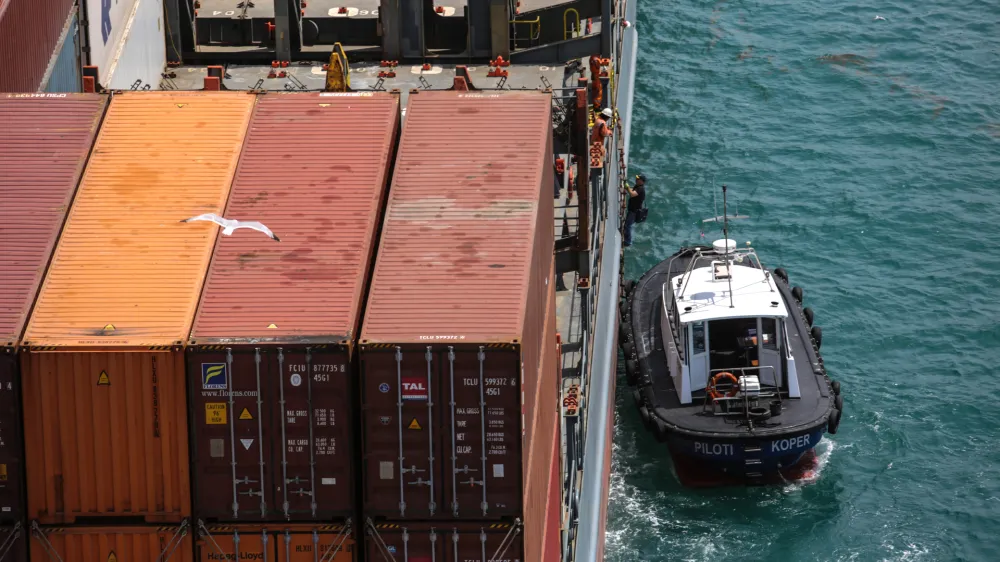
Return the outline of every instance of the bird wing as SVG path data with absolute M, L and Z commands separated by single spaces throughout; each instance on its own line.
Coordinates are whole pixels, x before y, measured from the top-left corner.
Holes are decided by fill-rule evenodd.
M 259 231 L 265 234 L 276 241 L 280 241 L 279 239 L 270 229 L 260 222 L 256 221 L 236 221 L 236 225 L 235 228 L 248 228 Z
M 221 226 L 229 226 L 225 223 L 229 221 L 227 221 L 221 217 L 215 214 L 211 213 L 207 213 L 186 219 L 181 221 L 182 222 L 206 221 L 215 223 Z

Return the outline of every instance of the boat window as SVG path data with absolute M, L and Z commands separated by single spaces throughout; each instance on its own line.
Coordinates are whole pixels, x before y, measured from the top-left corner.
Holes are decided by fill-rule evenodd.
M 705 328 L 704 323 L 697 323 L 692 326 L 693 332 L 693 353 L 696 354 L 705 352 L 706 348 L 705 341 Z
M 678 352 L 682 361 L 686 364 L 688 363 L 688 355 L 687 350 L 689 331 L 688 325 L 684 324 L 681 328 L 681 345 L 677 345 Z
M 773 318 L 761 318 L 762 334 L 762 340 L 761 344 L 764 349 L 774 350 L 778 350 L 776 331 L 777 320 Z

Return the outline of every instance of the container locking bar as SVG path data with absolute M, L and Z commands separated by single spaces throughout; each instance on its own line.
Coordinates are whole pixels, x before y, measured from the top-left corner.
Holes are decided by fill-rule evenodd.
M 397 416 L 398 436 L 399 452 L 398 456 L 399 468 L 399 479 L 400 493 L 399 508 L 401 517 L 405 517 L 406 503 L 405 498 L 404 475 L 407 471 L 404 467 L 405 458 L 403 450 L 402 409 L 403 404 L 402 399 L 401 365 L 402 359 L 402 352 L 400 346 L 396 346 L 396 350 L 395 357 L 397 369 Z
M 265 466 L 263 454 L 262 411 L 262 394 L 260 380 L 260 373 L 261 357 L 260 348 L 255 348 L 255 362 L 256 376 L 257 398 L 258 445 L 259 459 L 260 483 L 261 487 L 260 492 L 260 506 L 262 518 L 266 516 L 267 508 L 265 496 L 263 491 L 264 483 L 264 474 Z
M 486 407 L 484 391 L 485 379 L 484 367 L 485 357 L 484 346 L 480 346 L 478 355 L 479 367 L 480 414 L 481 430 L 481 475 L 482 495 L 481 508 L 484 516 L 487 514 L 488 508 L 486 484 L 486 462 L 487 458 L 486 423 Z
M 227 385 L 229 397 L 228 401 L 230 437 L 232 485 L 233 497 L 232 507 L 234 519 L 238 518 L 239 506 L 239 496 L 237 488 L 237 481 L 236 470 L 237 464 L 236 459 L 235 436 L 234 394 L 231 388 L 233 384 L 233 365 L 232 348 L 226 347 L 226 367 Z
M 311 389 L 312 375 L 312 363 L 311 348 L 306 347 L 306 371 L 307 393 L 307 401 L 310 467 L 310 492 L 312 517 L 316 518 L 317 507 L 315 485 L 315 446 L 313 420 L 314 413 L 313 409 Z
M 429 497 L 428 509 L 431 516 L 433 516 L 436 510 L 436 504 L 434 500 L 434 487 L 433 476 L 434 472 L 433 423 L 433 406 L 432 381 L 432 363 L 433 355 L 431 350 L 431 346 L 427 346 L 425 356 L 427 367 L 427 404 L 428 416 L 427 421 L 429 464 L 428 475 Z
M 284 393 L 284 360 L 283 349 L 278 347 L 279 394 L 279 402 L 281 409 L 281 439 L 282 461 L 282 480 L 285 484 L 282 486 L 283 502 L 282 508 L 286 518 L 289 518 L 289 505 L 287 491 L 288 486 L 287 463 L 286 413 L 286 403 Z
M 366 532 L 373 540 L 375 546 L 382 558 L 386 562 L 396 562 L 388 547 L 380 535 L 371 518 L 367 518 L 365 522 Z
M 453 495 L 452 504 L 452 510 L 455 517 L 459 517 L 459 506 L 456 492 L 457 488 L 457 472 L 456 425 L 456 411 L 455 392 L 454 365 L 455 355 L 453 346 L 448 346 L 449 373 L 450 383 L 450 400 L 449 404 L 451 411 L 451 450 L 452 472 L 452 491 Z

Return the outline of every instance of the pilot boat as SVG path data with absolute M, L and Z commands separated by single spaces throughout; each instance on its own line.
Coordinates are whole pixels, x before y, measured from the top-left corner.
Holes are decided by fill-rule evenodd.
M 620 344 L 626 359 L 626 376 L 644 424 L 668 448 L 681 482 L 693 486 L 737 483 L 756 484 L 802 476 L 806 459 L 815 459 L 813 451 L 825 433 L 836 434 L 844 405 L 839 382 L 830 380 L 820 354 L 823 330 L 813 325 L 814 313 L 803 305 L 803 288 L 790 285 L 788 273 L 783 268 L 767 269 L 749 243 L 742 249 L 729 237 L 723 185 L 724 213 L 722 218 L 724 238 L 707 245 L 684 247 L 648 271 L 636 282 L 626 282 L 621 312 Z

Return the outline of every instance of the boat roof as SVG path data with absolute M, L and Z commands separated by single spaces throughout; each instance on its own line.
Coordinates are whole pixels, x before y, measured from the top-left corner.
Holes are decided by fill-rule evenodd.
M 725 268 L 726 260 L 719 255 L 711 264 L 693 269 L 670 280 L 678 306 L 680 323 L 688 323 L 733 318 L 766 317 L 783 318 L 788 316 L 788 310 L 770 275 L 763 269 L 735 263 L 730 265 L 732 296 L 730 300 L 730 279 L 716 277 L 715 268 Z

